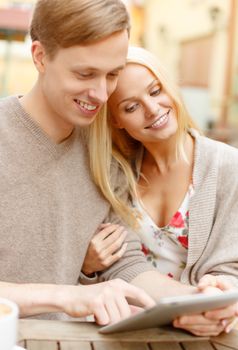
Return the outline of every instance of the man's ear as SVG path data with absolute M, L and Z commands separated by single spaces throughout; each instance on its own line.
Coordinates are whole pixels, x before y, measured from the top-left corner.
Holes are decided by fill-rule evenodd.
M 35 66 L 39 73 L 43 73 L 45 69 L 45 60 L 46 54 L 45 49 L 41 43 L 39 43 L 41 42 L 37 40 L 32 42 L 31 50 L 33 62 L 34 62 Z

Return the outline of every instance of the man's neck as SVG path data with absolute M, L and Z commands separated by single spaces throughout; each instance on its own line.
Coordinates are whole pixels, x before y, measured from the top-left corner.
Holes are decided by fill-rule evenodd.
M 37 87 L 37 83 L 31 90 L 20 99 L 20 103 L 24 109 L 28 114 L 41 128 L 56 144 L 61 143 L 71 135 L 74 128 L 73 126 L 65 122 L 65 121 L 56 117 L 54 113 L 49 107 L 46 100 L 38 86 Z

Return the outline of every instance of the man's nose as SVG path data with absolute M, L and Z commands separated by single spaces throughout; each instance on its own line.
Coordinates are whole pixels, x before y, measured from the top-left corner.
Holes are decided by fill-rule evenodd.
M 90 89 L 89 94 L 91 98 L 95 100 L 95 102 L 100 103 L 106 103 L 108 99 L 109 96 L 108 91 L 107 80 L 105 79 L 101 79 L 96 82 L 92 89 Z

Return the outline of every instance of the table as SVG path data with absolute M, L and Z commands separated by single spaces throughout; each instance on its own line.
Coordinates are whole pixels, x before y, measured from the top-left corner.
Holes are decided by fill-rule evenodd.
M 77 322 L 50 321 L 42 320 L 28 320 L 24 319 L 19 321 L 19 344 L 29 350 L 122 350 L 227 350 L 238 349 L 238 330 L 234 330 L 229 334 L 223 334 L 217 337 L 207 338 L 196 337 L 180 330 L 177 330 L 171 327 L 161 328 L 155 328 L 146 330 L 120 333 L 109 335 L 100 335 L 98 332 L 99 327 L 93 323 Z

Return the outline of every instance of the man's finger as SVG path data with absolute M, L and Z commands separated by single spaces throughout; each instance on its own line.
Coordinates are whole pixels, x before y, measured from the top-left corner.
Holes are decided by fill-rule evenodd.
M 129 301 L 129 304 L 139 306 L 148 308 L 152 307 L 156 304 L 154 300 L 144 291 L 135 286 L 127 284 L 126 283 L 125 290 L 125 294 Z

